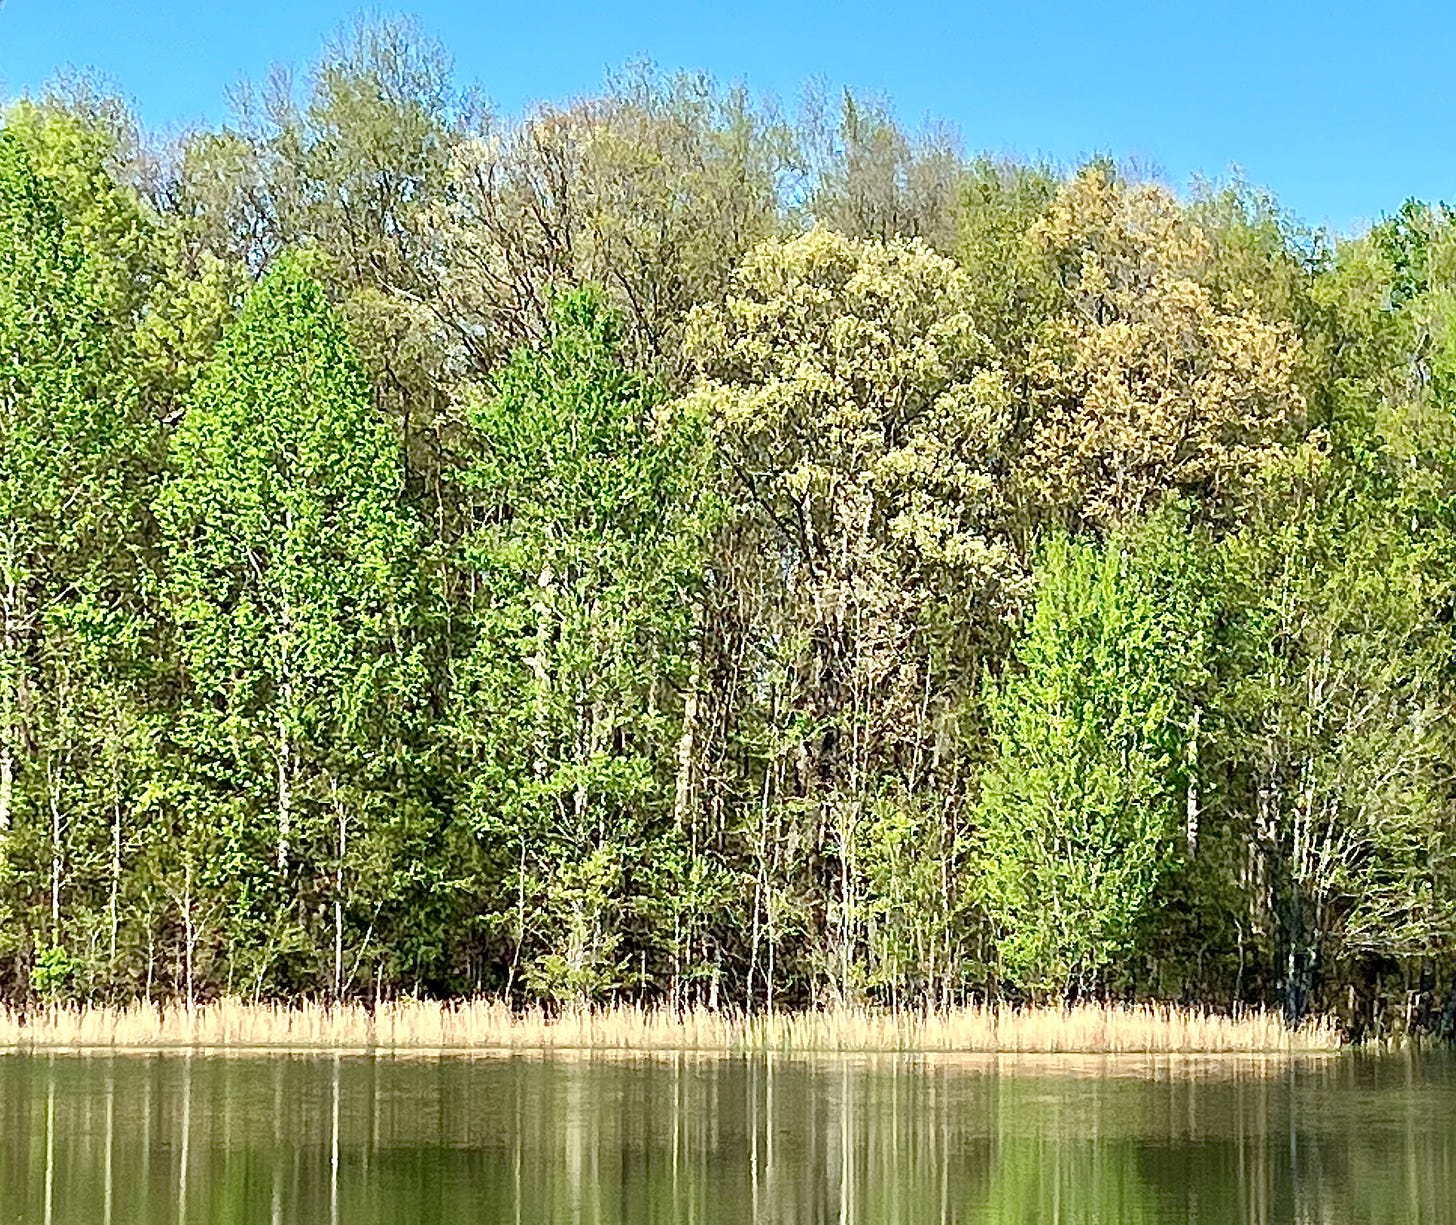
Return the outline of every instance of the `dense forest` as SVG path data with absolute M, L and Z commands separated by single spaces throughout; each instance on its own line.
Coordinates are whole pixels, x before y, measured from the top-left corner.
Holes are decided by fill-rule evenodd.
M 1177 194 L 1106 159 L 1071 168 L 966 155 L 949 134 L 904 129 L 882 102 L 812 90 L 793 108 L 697 77 L 630 68 L 593 97 L 505 118 L 454 82 L 444 53 L 408 22 L 368 22 L 341 37 L 309 72 L 238 91 L 227 125 L 153 140 L 108 93 L 83 83 L 6 104 L 0 138 L 0 993 L 9 1001 L 502 995 L 520 1003 L 624 1000 L 744 1008 L 1104 997 L 1331 1011 L 1350 1024 L 1456 1025 L 1456 212 L 1411 202 L 1356 236 L 1310 231 L 1238 180 Z

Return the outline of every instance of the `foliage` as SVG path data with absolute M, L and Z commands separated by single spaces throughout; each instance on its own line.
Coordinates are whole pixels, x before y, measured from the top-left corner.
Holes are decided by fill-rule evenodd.
M 1246 801 L 1234 815 L 1253 864 L 1248 889 L 1252 933 L 1270 940 L 1276 961 L 1284 966 L 1284 1002 L 1292 1016 L 1302 1016 L 1329 964 L 1363 953 L 1412 957 L 1431 953 L 1449 940 L 1453 861 L 1446 807 L 1450 748 L 1448 671 L 1453 649 L 1447 624 L 1432 614 L 1428 560 L 1390 509 L 1319 473 L 1305 479 L 1310 503 L 1303 513 L 1247 529 L 1224 544 L 1232 614 L 1221 687 L 1228 726 L 1221 740 Z
M 823 1002 L 948 1007 L 1001 992 L 1334 1009 L 1348 1028 L 1456 1027 L 1451 714 L 1456 561 L 1456 214 L 1411 200 L 1360 235 L 1312 233 L 1250 183 L 1199 185 L 1185 199 L 1101 160 L 1072 169 L 962 154 L 952 133 L 907 130 L 883 101 L 816 88 L 794 109 L 700 76 L 630 66 L 594 96 L 505 118 L 453 82 L 447 53 L 407 21 L 358 22 L 307 72 L 240 89 L 228 124 L 153 143 L 118 101 L 84 81 L 6 106 L 0 128 L 0 998 L 23 1008 L 33 999 L 359 998 L 498 991 L 514 1005 L 607 1002 L 759 1010 Z
M 1016 648 L 1010 674 L 987 690 L 988 714 L 998 750 L 984 778 L 977 818 L 986 905 L 998 933 L 1002 971 L 1013 984 L 1036 993 L 1071 994 L 1094 987 L 1104 971 L 1126 952 L 1141 914 L 1152 904 L 1176 851 L 1184 798 L 1179 776 L 1194 719 L 1181 693 L 1208 631 L 1202 607 L 1180 607 L 1167 597 L 1166 574 L 1147 566 L 1148 552 L 1120 533 L 1100 545 L 1051 536 L 1038 563 L 1035 610 Z
M 1094 166 L 1072 178 L 1032 229 L 1030 239 L 1061 289 L 1061 305 L 1035 333 L 1027 359 L 1032 435 L 1018 475 L 1026 496 L 1055 522 L 1104 526 L 1150 511 L 1169 490 L 1194 495 L 1214 513 L 1235 496 L 1302 413 L 1302 396 L 1293 380 L 1298 344 L 1289 326 L 1264 320 L 1252 299 L 1222 303 L 1198 275 L 1211 258 L 1206 235 L 1169 194 L 1152 185 L 1128 185 Z
M 465 477 L 474 526 L 463 547 L 475 592 L 470 604 L 475 641 L 455 680 L 456 724 L 466 789 L 461 801 L 477 830 L 514 866 L 513 962 L 534 990 L 547 997 L 588 998 L 621 984 L 630 971 L 623 942 L 634 923 L 633 879 L 674 849 L 672 763 L 684 716 L 675 691 L 687 681 L 693 606 L 702 582 L 702 437 L 693 419 L 666 406 L 651 383 L 621 365 L 618 320 L 594 293 L 565 295 L 553 309 L 551 334 L 541 348 L 520 349 L 470 411 L 478 452 Z
M 164 592 L 190 700 L 181 712 L 177 751 L 195 790 L 184 799 L 184 819 L 225 829 L 228 846 L 202 866 L 231 908 L 232 954 L 256 951 L 261 960 L 245 972 L 262 983 L 280 946 L 303 955 L 308 946 L 306 911 L 295 907 L 331 873 L 343 873 L 348 823 L 390 801 L 386 787 L 401 782 L 389 767 L 401 706 L 411 698 L 405 563 L 415 545 L 415 527 L 397 505 L 401 484 L 396 442 L 376 415 L 339 317 L 299 256 L 281 259 L 251 294 L 193 393 L 173 443 L 174 475 L 160 495 L 157 511 L 170 557 Z
M 976 660 L 1020 581 L 1018 559 L 997 531 L 1001 508 L 994 467 L 1005 446 L 1008 394 L 968 310 L 969 286 L 963 271 L 919 242 L 874 243 L 816 229 L 799 238 L 761 245 L 745 260 L 723 305 L 700 307 L 689 321 L 688 344 L 701 373 L 685 403 L 711 421 L 730 498 L 731 532 L 721 541 L 720 572 L 737 593 L 733 669 L 748 668 L 759 694 L 726 730 L 760 757 L 745 793 L 755 797 L 742 818 L 753 839 L 780 804 L 799 863 L 785 864 L 792 881 L 767 879 L 760 864 L 759 906 L 780 890 L 793 895 L 805 863 L 833 865 L 839 890 L 823 933 L 808 931 L 821 974 L 834 978 L 841 994 L 852 993 L 851 965 L 868 930 L 863 875 L 877 811 L 899 802 L 906 816 L 920 787 L 957 785 L 953 761 L 933 772 L 936 739 L 950 735 L 964 693 L 956 665 Z M 953 903 L 943 889 L 938 904 L 944 922 Z M 940 606 L 927 608 L 923 595 L 937 590 Z

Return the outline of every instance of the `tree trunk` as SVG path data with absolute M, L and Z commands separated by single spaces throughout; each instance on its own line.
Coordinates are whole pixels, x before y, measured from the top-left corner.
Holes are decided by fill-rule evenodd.
M 48 767 L 48 778 L 49 804 L 51 816 L 51 861 L 50 884 L 51 924 L 51 940 L 53 944 L 58 943 L 59 931 L 61 882 L 63 873 L 62 850 L 63 823 L 59 795 L 60 771 L 53 764 Z
M 334 921 L 334 994 L 336 1002 L 342 1002 L 344 987 L 342 907 L 344 867 L 347 843 L 347 824 L 345 810 L 338 800 L 336 783 L 333 789 L 338 831 L 334 897 L 333 901 Z
M 673 808 L 675 825 L 680 831 L 686 827 L 692 794 L 692 771 L 700 693 L 703 649 L 700 639 L 701 610 L 695 604 L 691 645 L 693 659 L 684 704 L 682 725 L 676 753 L 676 777 Z
M 548 561 L 543 566 L 538 577 L 539 595 L 535 610 L 537 615 L 534 652 L 529 661 L 535 688 L 534 714 L 535 720 L 535 742 L 533 756 L 533 774 L 537 780 L 544 780 L 549 770 L 547 753 L 550 677 L 548 655 L 555 577 Z
M 185 972 L 187 1003 L 189 1021 L 195 1006 L 194 956 L 195 942 L 195 933 L 192 910 L 192 866 L 189 859 L 185 870 L 183 907 L 185 952 Z
M 13 801 L 14 765 L 10 739 L 12 732 L 12 720 L 9 708 L 9 696 L 7 691 L 6 700 L 6 709 L 0 712 L 0 835 L 8 831 L 11 824 L 11 814 Z
M 291 685 L 285 680 L 282 701 L 277 720 L 277 811 L 278 821 L 276 858 L 279 872 L 286 873 L 289 861 L 292 826 L 292 796 L 291 792 L 292 772 L 291 742 L 288 733 L 285 712 L 291 702 Z
M 9 831 L 12 816 L 15 768 L 14 748 L 18 676 L 11 673 L 3 678 L 3 690 L 0 694 L 0 835 Z M 18 672 L 18 595 L 13 576 L 7 582 L 0 618 L 0 648 L 3 652 L 0 661 L 8 673 L 13 668 Z M 13 540 L 9 551 L 13 559 Z
M 1191 859 L 1196 855 L 1199 835 L 1200 801 L 1198 765 L 1198 741 L 1201 718 L 1201 707 L 1195 705 L 1190 727 L 1186 761 L 1185 836 L 1187 852 Z
M 122 866 L 122 835 L 121 806 L 118 798 L 113 798 L 112 849 L 110 878 L 110 890 L 108 907 L 109 921 L 109 965 L 114 980 L 117 951 L 119 920 L 119 894 Z
M 279 633 L 281 651 L 278 700 L 276 713 L 277 729 L 277 866 L 280 874 L 287 873 L 292 829 L 292 783 L 293 763 L 289 724 L 293 711 L 293 680 L 291 671 L 292 621 L 292 604 L 285 573 L 282 592 Z M 292 509 L 288 508 L 284 516 L 285 539 L 292 538 L 294 525 Z
M 1284 962 L 1284 1009 L 1286 1020 L 1292 1025 L 1300 1023 L 1308 1013 L 1317 982 L 1320 935 L 1317 927 L 1311 928 L 1307 920 L 1305 904 L 1296 886 L 1290 888 L 1283 910 Z

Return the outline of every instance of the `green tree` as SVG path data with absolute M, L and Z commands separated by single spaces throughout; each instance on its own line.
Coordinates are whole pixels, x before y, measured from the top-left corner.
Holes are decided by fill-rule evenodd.
M 995 345 L 1002 363 L 1013 370 L 1023 368 L 1031 338 L 1056 308 L 1061 287 L 1047 267 L 1036 240 L 1040 224 L 1059 193 L 1060 179 L 1046 166 L 978 158 L 965 169 L 958 215 L 959 241 L 956 252 L 969 277 L 977 323 Z
M 97 841 L 104 849 L 135 798 L 131 760 L 144 737 L 147 567 L 145 499 L 148 457 L 154 434 L 128 370 L 135 298 L 118 297 L 116 286 L 130 284 L 115 250 L 65 210 L 76 203 L 37 168 L 31 154 L 85 135 L 56 117 L 47 125 L 29 111 L 20 132 L 0 128 L 0 830 L 4 839 L 12 947 L 24 950 L 33 918 L 40 943 L 95 948 L 105 924 L 81 902 L 79 922 L 71 924 L 64 892 L 95 865 L 115 900 L 120 868 L 103 850 L 102 868 L 90 858 Z M 136 201 L 100 176 L 84 200 L 100 214 L 130 209 L 135 226 L 145 226 Z M 37 893 L 46 899 L 42 914 L 29 915 L 24 899 Z M 110 951 L 115 952 L 117 908 L 112 900 Z
M 209 864 L 208 888 L 223 891 L 234 909 L 228 921 L 230 971 L 264 982 L 280 952 L 308 955 L 311 900 L 326 897 L 334 914 L 332 976 L 318 966 L 317 978 L 343 990 L 344 880 L 352 837 L 388 809 L 405 709 L 413 694 L 408 575 L 419 531 L 400 503 L 402 479 L 397 439 L 377 413 L 338 314 L 300 256 L 287 256 L 255 287 L 192 395 L 173 444 L 173 474 L 157 503 L 171 562 L 164 589 L 191 695 L 176 734 L 193 790 L 185 799 L 189 828 L 204 823 L 226 831 L 226 855 Z
M 747 776 L 738 782 L 738 818 L 758 861 L 751 929 L 775 955 L 782 917 L 792 916 L 807 938 L 781 941 L 808 953 L 791 969 L 796 989 L 854 994 L 863 987 L 860 955 L 877 901 L 866 894 L 869 859 L 881 870 L 897 858 L 891 844 L 909 819 L 909 837 L 952 853 L 955 831 L 935 823 L 945 810 L 919 803 L 916 790 L 965 786 L 965 761 L 954 752 L 979 665 L 1000 637 L 1021 585 L 1020 562 L 1003 534 L 1005 501 L 997 476 L 1009 444 L 1009 392 L 969 309 L 969 281 L 961 269 L 920 242 L 877 243 L 816 229 L 796 239 L 762 244 L 742 263 L 727 301 L 698 309 L 689 324 L 689 346 L 700 373 L 687 402 L 713 425 L 729 504 L 729 528 L 717 538 L 713 562 L 721 594 L 711 629 L 720 658 L 713 671 L 736 701 L 718 720 Z M 946 982 L 948 941 L 937 937 L 918 981 Z M 935 893 L 933 911 L 943 928 L 952 909 L 953 868 Z
M 1299 1017 L 1364 954 L 1418 959 L 1440 950 L 1451 931 L 1453 848 L 1450 833 L 1449 629 L 1432 605 L 1431 557 L 1396 507 L 1350 487 L 1347 477 L 1325 464 L 1286 474 L 1269 513 L 1229 540 L 1223 550 L 1231 618 L 1220 686 L 1224 728 L 1219 738 L 1239 808 L 1232 815 L 1248 848 L 1245 882 L 1250 942 L 1269 959 L 1268 974 L 1291 1017 Z
M 1168 581 L 1166 551 L 1142 546 L 1132 535 L 1117 533 L 1103 545 L 1052 536 L 1039 557 L 1035 608 L 1006 676 L 985 695 L 997 753 L 985 774 L 975 820 L 980 839 L 980 886 L 999 939 L 1001 970 L 1011 983 L 1037 994 L 1071 994 L 1099 987 L 1101 976 L 1128 952 L 1137 922 L 1153 903 L 1177 852 L 1179 824 L 1189 810 L 1184 769 L 1195 718 L 1183 695 L 1205 645 L 1207 606 L 1200 601 L 1159 598 Z
M 499 918 L 510 960 L 509 979 L 549 996 L 584 999 L 641 980 L 629 953 L 650 959 L 654 978 L 676 951 L 643 909 L 653 895 L 669 896 L 670 886 L 658 879 L 688 840 L 677 808 L 675 754 L 694 717 L 681 696 L 689 678 L 693 616 L 702 580 L 703 440 L 693 421 L 663 404 L 660 391 L 621 364 L 619 323 L 595 293 L 582 291 L 564 296 L 554 308 L 551 336 L 542 347 L 521 349 L 469 411 L 478 453 L 466 476 L 475 525 L 464 550 L 474 589 L 470 607 L 476 644 L 455 675 L 455 721 L 465 808 L 500 862 L 511 865 L 502 891 L 514 904 Z

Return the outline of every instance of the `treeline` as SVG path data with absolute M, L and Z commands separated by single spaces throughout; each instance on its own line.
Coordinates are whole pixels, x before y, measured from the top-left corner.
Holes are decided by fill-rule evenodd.
M 1100 161 L 1072 170 L 963 155 L 947 137 L 905 132 L 884 107 L 850 96 L 788 110 L 699 78 L 632 70 L 596 97 L 506 121 L 453 85 L 443 54 L 407 23 L 360 25 L 306 75 L 240 93 L 229 125 L 149 144 L 119 103 L 86 87 L 9 104 L 0 137 L 0 980 L 9 1000 L 503 994 L 516 1001 L 637 999 L 758 1009 L 845 1000 L 916 1006 L 991 996 L 1148 998 L 1334 1009 L 1353 1026 L 1456 1023 L 1453 589 L 1456 558 L 1456 225 L 1447 209 L 1411 204 L 1354 238 L 1307 231 L 1242 183 L 1178 196 Z

